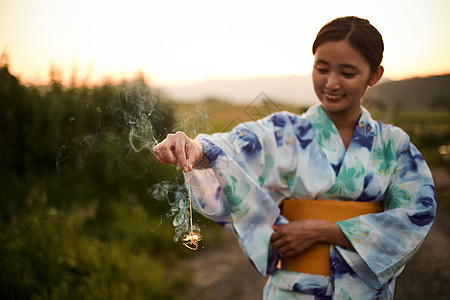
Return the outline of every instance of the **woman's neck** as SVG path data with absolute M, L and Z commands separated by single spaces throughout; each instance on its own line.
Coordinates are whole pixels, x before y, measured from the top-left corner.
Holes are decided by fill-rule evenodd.
M 354 129 L 356 125 L 357 124 L 362 112 L 361 113 L 361 109 L 358 114 L 352 113 L 353 114 L 349 114 L 337 113 L 338 114 L 331 113 L 327 113 L 329 117 L 332 121 L 338 130 L 343 129 Z
M 343 143 L 346 149 L 347 149 L 352 139 L 354 130 L 362 113 L 361 108 L 359 108 L 359 112 L 344 113 L 340 112 L 339 113 L 327 112 L 328 117 L 329 117 L 336 127 L 341 137 Z

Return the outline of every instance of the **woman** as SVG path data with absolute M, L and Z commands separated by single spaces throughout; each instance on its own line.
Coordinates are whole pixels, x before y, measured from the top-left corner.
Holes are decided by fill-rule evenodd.
M 378 83 L 383 73 L 382 61 L 383 43 L 380 33 L 366 20 L 355 17 L 334 19 L 320 30 L 313 45 L 314 63 L 312 77 L 315 91 L 320 103 L 299 116 L 286 112 L 275 113 L 258 121 L 238 125 L 231 132 L 198 136 L 194 141 L 181 132 L 169 136 L 153 149 L 159 162 L 176 164 L 182 167 L 184 172 L 189 172 L 192 191 L 200 212 L 235 233 L 242 248 L 257 270 L 263 275 L 271 275 L 263 292 L 266 299 L 392 299 L 395 281 L 406 263 L 418 249 L 434 221 L 436 206 L 433 180 L 424 159 L 401 129 L 374 121 L 367 110 L 361 107 L 361 101 L 368 87 Z M 370 211 L 335 222 L 320 218 L 285 218 L 294 211 L 303 211 L 304 203 L 313 203 L 321 213 L 336 215 L 349 207 L 363 203 L 373 206 Z M 328 273 L 305 271 L 296 265 L 288 268 L 290 258 L 305 257 L 306 253 L 320 244 L 326 244 Z M 344 204 L 344 208 L 333 209 L 328 205 L 331 199 L 331 204 Z M 280 208 L 289 204 L 290 209 L 280 212 Z M 316 266 L 316 261 L 310 261 L 306 267 Z M 290 201 L 298 198 L 311 200 Z

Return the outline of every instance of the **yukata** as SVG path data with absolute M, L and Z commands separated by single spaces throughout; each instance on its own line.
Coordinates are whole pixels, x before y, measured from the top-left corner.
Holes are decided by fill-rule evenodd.
M 197 137 L 210 164 L 207 168 L 193 170 L 190 175 L 191 190 L 196 210 L 234 233 L 243 251 L 260 274 L 270 276 L 263 292 L 265 299 L 392 299 L 396 278 L 424 240 L 435 218 L 436 206 L 434 184 L 428 166 L 415 146 L 410 143 L 408 135 L 399 128 L 374 121 L 364 107 L 347 150 L 334 124 L 328 117 L 321 105 L 316 105 L 300 116 L 286 112 L 275 113 L 255 122 L 242 123 L 228 133 L 202 134 Z M 270 247 L 270 238 L 273 232 L 271 225 L 289 222 L 280 213 L 279 205 L 287 198 L 324 199 L 342 201 L 382 202 L 383 212 L 363 215 L 336 223 L 357 251 L 330 244 L 330 276 L 306 274 L 283 270 L 278 267 L 279 254 Z

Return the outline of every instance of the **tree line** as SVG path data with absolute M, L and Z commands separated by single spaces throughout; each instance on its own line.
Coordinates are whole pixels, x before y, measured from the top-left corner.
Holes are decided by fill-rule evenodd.
M 65 87 L 54 77 L 49 86 L 26 86 L 10 72 L 7 62 L 3 59 L 0 65 L 0 299 L 64 299 L 93 297 L 97 299 L 137 298 L 182 299 L 182 288 L 189 282 L 184 274 L 169 274 L 171 266 L 186 253 L 182 246 L 172 243 L 173 228 L 164 216 L 168 208 L 167 203 L 155 201 L 147 192 L 152 185 L 163 180 L 178 181 L 176 168 L 158 166 L 152 155 L 151 146 L 176 128 L 174 104 L 163 99 L 140 79 L 115 85 L 106 83 L 98 86 Z

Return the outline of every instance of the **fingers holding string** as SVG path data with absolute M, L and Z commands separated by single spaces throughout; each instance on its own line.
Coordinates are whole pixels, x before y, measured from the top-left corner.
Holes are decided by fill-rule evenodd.
M 158 161 L 162 164 L 169 164 L 167 163 L 176 164 L 177 160 L 169 146 L 168 143 L 167 138 L 153 148 L 153 152 L 154 152 Z
M 193 140 L 189 140 L 187 144 L 186 150 L 187 156 L 187 166 L 189 171 L 192 171 L 194 165 L 203 155 L 203 149 L 201 145 L 198 141 Z
M 189 169 L 187 165 L 187 138 L 185 135 L 178 138 L 176 139 L 175 144 L 174 152 L 177 159 L 177 165 L 181 167 L 184 173 L 185 172 L 189 172 Z
M 203 149 L 200 142 L 190 139 L 184 132 L 178 132 L 175 134 L 176 138 L 176 142 L 175 155 L 178 160 L 178 165 L 182 168 L 184 172 L 188 172 L 192 171 L 194 165 L 198 159 L 200 159 L 203 154 Z
M 169 134 L 164 140 L 153 148 L 153 152 L 154 152 L 156 156 L 158 161 L 163 164 L 167 164 L 170 163 L 181 167 L 184 172 L 189 172 L 192 168 L 192 159 L 189 159 L 188 154 L 193 143 L 192 142 L 187 135 L 182 132 L 178 132 L 174 134 Z

